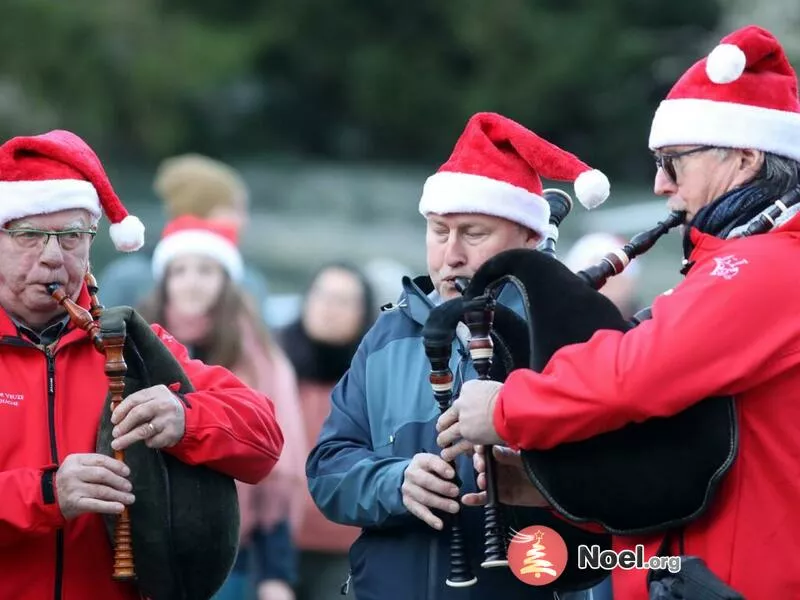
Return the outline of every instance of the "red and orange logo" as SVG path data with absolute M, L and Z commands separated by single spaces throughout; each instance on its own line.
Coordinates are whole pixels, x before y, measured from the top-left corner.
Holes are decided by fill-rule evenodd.
M 562 537 L 553 529 L 543 526 L 532 525 L 516 532 L 509 545 L 508 554 L 509 566 L 516 577 L 527 584 L 535 586 L 543 586 L 556 580 L 563 572 L 566 566 L 568 554 L 567 547 Z

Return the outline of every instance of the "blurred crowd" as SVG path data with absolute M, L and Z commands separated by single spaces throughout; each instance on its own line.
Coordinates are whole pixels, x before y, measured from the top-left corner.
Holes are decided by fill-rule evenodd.
M 325 600 L 340 597 L 349 573 L 348 553 L 360 530 L 330 522 L 316 507 L 308 491 L 304 464 L 330 410 L 330 392 L 347 370 L 361 340 L 385 304 L 398 299 L 403 275 L 417 276 L 387 256 L 356 266 L 326 256 L 304 289 L 294 294 L 269 295 L 269 277 L 242 259 L 238 241 L 249 224 L 249 196 L 247 182 L 234 168 L 213 158 L 193 153 L 166 159 L 155 173 L 153 187 L 162 204 L 166 223 L 151 256 L 138 252 L 115 259 L 97 277 L 106 305 L 133 305 L 151 322 L 163 324 L 196 358 L 231 369 L 238 377 L 273 400 L 287 445 L 275 470 L 257 486 L 237 482 L 241 514 L 240 550 L 234 569 L 215 600 Z M 613 232 L 592 232 L 567 248 L 559 248 L 565 262 L 574 272 L 595 264 L 626 241 Z M 637 295 L 638 265 L 634 262 L 621 276 L 610 279 L 602 291 L 630 318 L 640 307 Z

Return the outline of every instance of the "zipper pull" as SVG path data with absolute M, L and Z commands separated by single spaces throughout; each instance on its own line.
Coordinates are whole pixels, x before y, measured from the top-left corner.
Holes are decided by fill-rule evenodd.
M 349 593 L 351 583 L 352 573 L 351 571 L 348 571 L 348 576 L 346 580 L 340 589 L 340 595 L 347 596 Z
M 53 395 L 54 391 L 54 363 L 53 356 L 49 348 L 50 347 L 45 346 L 44 350 L 47 361 L 48 385 L 48 393 Z

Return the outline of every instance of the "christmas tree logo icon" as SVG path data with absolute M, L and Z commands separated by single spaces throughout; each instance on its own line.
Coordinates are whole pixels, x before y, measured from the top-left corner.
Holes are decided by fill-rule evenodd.
M 533 539 L 531 543 L 531 547 L 526 553 L 526 557 L 523 562 L 523 566 L 519 573 L 524 574 L 532 573 L 536 579 L 543 573 L 557 577 L 557 572 L 552 568 L 554 564 L 546 559 L 546 546 L 541 543 L 542 538 L 544 534 L 540 529 L 533 533 Z
M 509 546 L 508 555 L 509 566 L 517 578 L 524 582 L 534 586 L 540 586 L 548 584 L 556 580 L 564 571 L 567 561 L 567 547 L 562 537 L 551 528 L 533 525 L 515 533 Z

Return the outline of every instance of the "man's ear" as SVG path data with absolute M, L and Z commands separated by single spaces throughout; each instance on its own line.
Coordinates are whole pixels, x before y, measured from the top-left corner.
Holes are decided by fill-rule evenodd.
M 525 247 L 535 249 L 543 240 L 543 236 L 529 228 L 521 226 L 525 235 Z
M 760 171 L 763 166 L 765 159 L 765 155 L 763 151 L 751 149 L 743 149 L 739 151 L 739 169 L 750 178 L 755 177 Z

